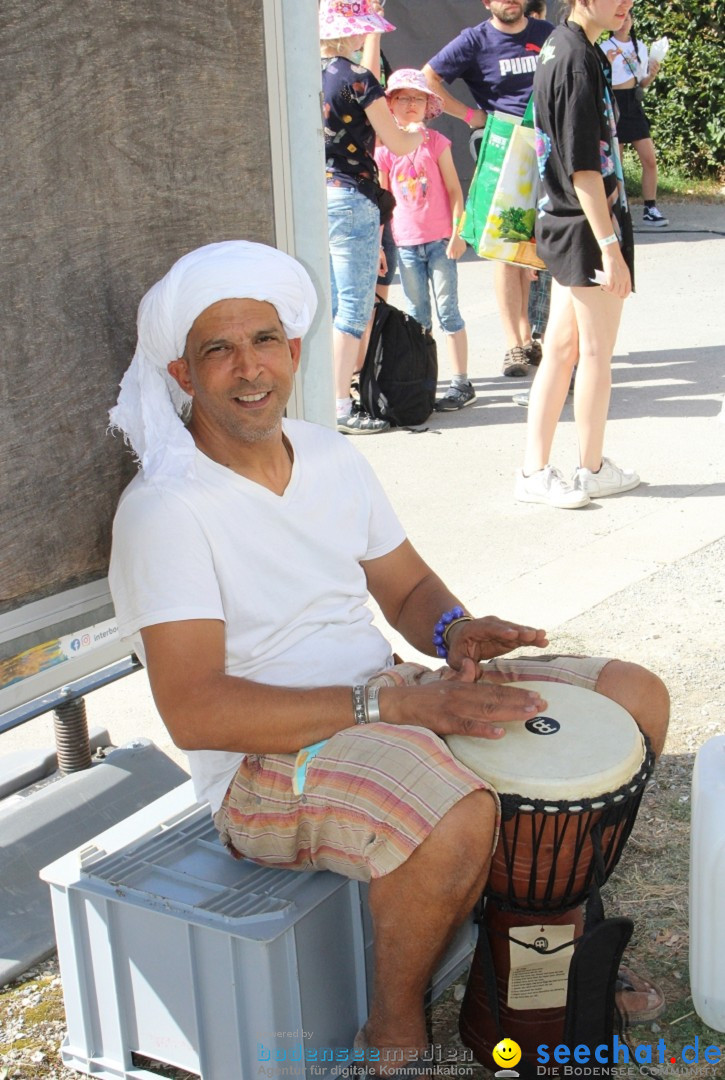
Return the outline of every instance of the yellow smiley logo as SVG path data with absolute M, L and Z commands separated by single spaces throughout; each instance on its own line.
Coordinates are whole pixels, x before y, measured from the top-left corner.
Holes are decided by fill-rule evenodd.
M 492 1056 L 496 1064 L 502 1067 L 514 1067 L 520 1060 L 522 1055 L 519 1045 L 514 1041 L 508 1038 L 504 1038 L 495 1046 L 492 1052 Z

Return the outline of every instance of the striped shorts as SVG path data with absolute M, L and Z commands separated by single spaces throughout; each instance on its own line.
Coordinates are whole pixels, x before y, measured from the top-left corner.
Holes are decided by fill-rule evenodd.
M 498 797 L 488 783 L 454 758 L 443 739 L 424 728 L 378 723 L 347 728 L 332 736 L 309 763 L 303 792 L 297 796 L 292 788 L 296 754 L 247 754 L 234 777 L 214 821 L 222 840 L 232 853 L 268 865 L 298 870 L 327 869 L 364 882 L 385 875 L 401 865 L 456 803 L 475 790 L 489 790 L 498 807 Z M 607 658 L 540 656 L 492 660 L 485 666 L 520 681 L 531 680 L 563 682 L 593 690 Z M 430 681 L 441 677 L 446 669 L 435 672 L 416 664 L 401 664 L 370 679 L 371 684 L 390 685 Z

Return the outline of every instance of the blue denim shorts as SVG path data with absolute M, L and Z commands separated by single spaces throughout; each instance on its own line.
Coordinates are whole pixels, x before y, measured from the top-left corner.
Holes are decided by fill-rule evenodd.
M 398 267 L 409 313 L 428 330 L 432 329 L 432 318 L 429 288 L 430 283 L 440 326 L 445 333 L 452 334 L 464 329 L 465 325 L 458 308 L 457 275 L 456 261 L 446 256 L 447 239 L 413 246 L 402 246 L 398 248 Z
M 360 339 L 364 333 L 374 305 L 375 288 L 378 274 L 380 240 L 379 235 L 380 217 L 377 205 L 356 190 L 327 186 L 327 192 L 333 322 L 335 329 Z

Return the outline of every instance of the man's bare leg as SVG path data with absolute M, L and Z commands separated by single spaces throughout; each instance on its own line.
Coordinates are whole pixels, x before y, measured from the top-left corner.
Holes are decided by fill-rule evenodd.
M 372 1066 L 383 1074 L 384 1051 L 403 1051 L 403 1058 L 397 1056 L 398 1067 L 407 1060 L 406 1053 L 423 1051 L 428 1046 L 423 1002 L 424 994 L 436 964 L 455 931 L 475 905 L 482 892 L 488 875 L 496 811 L 492 796 L 486 791 L 475 791 L 466 796 L 447 813 L 417 850 L 398 869 L 371 882 L 369 897 L 375 937 L 375 989 L 369 1017 L 364 1032 L 368 1045 L 381 1050 L 381 1067 Z M 395 1071 L 395 1057 L 387 1072 Z
M 603 668 L 597 681 L 596 690 L 622 705 L 633 717 L 642 731 L 650 740 L 654 754 L 658 757 L 663 751 L 669 720 L 669 694 L 663 682 L 652 672 L 634 663 L 613 660 Z
M 622 705 L 633 717 L 643 733 L 648 736 L 655 755 L 659 758 L 664 746 L 669 718 L 669 694 L 663 682 L 652 672 L 636 664 L 613 659 L 602 670 L 596 684 L 596 690 Z M 617 1005 L 624 1017 L 631 1017 L 641 1011 L 645 1014 L 660 1003 L 663 1009 L 664 996 L 660 988 L 650 979 L 620 964 L 618 987 L 616 994 Z
M 494 266 L 494 288 L 501 323 L 505 337 L 507 350 L 517 345 L 522 346 L 531 340 L 531 336 L 527 313 L 528 307 L 529 280 L 528 272 L 519 266 L 497 261 Z

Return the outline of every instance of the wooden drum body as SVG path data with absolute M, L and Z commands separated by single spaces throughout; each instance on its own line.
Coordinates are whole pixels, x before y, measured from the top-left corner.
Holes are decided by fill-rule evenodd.
M 532 1069 L 537 1044 L 560 1042 L 564 1027 L 568 967 L 584 923 L 584 904 L 593 886 L 601 886 L 617 864 L 636 817 L 641 796 L 652 769 L 653 757 L 632 717 L 619 704 L 591 691 L 555 682 L 529 682 L 517 684 L 538 691 L 548 702 L 547 712 L 523 724 L 509 724 L 505 738 L 496 741 L 453 735 L 446 740 L 455 756 L 495 788 L 502 803 L 502 823 L 486 889 L 483 924 L 460 1017 L 461 1036 L 481 1062 L 491 1067 L 491 1050 L 502 1037 L 510 1037 L 520 1044 L 524 1057 L 518 1070 Z

